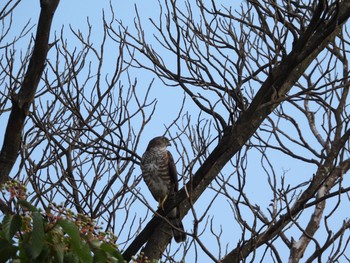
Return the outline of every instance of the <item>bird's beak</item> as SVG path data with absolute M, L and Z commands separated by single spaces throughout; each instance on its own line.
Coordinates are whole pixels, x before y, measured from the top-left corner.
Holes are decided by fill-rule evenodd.
M 168 142 L 167 146 L 171 146 L 171 144 L 172 143 Z

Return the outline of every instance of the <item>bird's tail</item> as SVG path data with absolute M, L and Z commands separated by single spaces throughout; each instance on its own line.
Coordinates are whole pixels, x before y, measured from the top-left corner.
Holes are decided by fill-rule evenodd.
M 184 231 L 184 227 L 180 218 L 179 211 L 179 209 L 178 208 L 174 208 L 172 212 L 170 213 L 169 218 L 170 223 L 173 225 L 173 230 L 172 228 L 174 238 L 177 243 L 184 242 L 186 239 L 186 234 Z
M 173 227 L 173 232 L 174 238 L 177 243 L 184 242 L 186 239 L 186 233 L 184 232 L 184 228 L 181 220 L 177 219 L 172 219 L 171 222 L 175 227 L 174 229 Z

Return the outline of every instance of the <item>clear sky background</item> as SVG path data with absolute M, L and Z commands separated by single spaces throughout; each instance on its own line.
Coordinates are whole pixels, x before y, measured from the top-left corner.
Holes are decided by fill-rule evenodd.
M 58 37 L 63 25 L 65 36 L 72 47 L 75 41 L 70 32 L 70 26 L 75 30 L 79 29 L 83 34 L 87 34 L 87 17 L 92 27 L 92 39 L 98 47 L 102 36 L 102 13 L 105 9 L 106 16 L 110 16 L 109 1 L 105 0 L 96 1 L 90 0 L 61 0 L 54 18 L 51 39 L 54 40 L 55 32 Z M 145 151 L 148 141 L 155 136 L 162 135 L 166 128 L 177 115 L 183 98 L 183 92 L 178 88 L 168 88 L 160 81 L 156 79 L 150 96 L 158 99 L 157 110 L 151 123 L 144 134 L 144 143 L 137 153 L 141 155 Z M 149 20 L 150 17 L 156 21 L 159 16 L 159 2 L 155 0 L 136 0 L 130 1 L 116 0 L 112 1 L 116 19 L 121 20 L 123 24 L 129 28 L 130 32 L 134 32 L 135 3 L 139 12 L 147 38 L 152 41 L 152 34 L 154 30 Z M 233 214 L 229 205 L 223 197 L 219 196 L 210 212 L 209 220 L 213 219 L 215 232 L 223 231 L 221 237 L 222 247 L 221 256 L 225 255 L 226 243 L 229 251 L 235 246 L 242 231 L 233 223 Z M 267 178 L 260 164 L 260 155 L 249 155 L 250 162 L 257 165 L 249 165 L 247 171 L 249 182 L 252 186 L 247 193 L 251 199 L 252 203 L 258 203 L 261 207 L 262 211 L 266 212 L 272 198 L 264 189 L 268 189 Z M 281 155 L 277 152 L 270 151 L 269 153 L 275 166 L 278 178 L 286 175 L 286 182 L 294 185 L 296 177 L 308 177 L 315 172 L 316 167 L 299 162 L 287 157 L 280 159 Z M 12 35 L 17 35 L 29 19 L 31 25 L 36 25 L 40 13 L 39 0 L 24 0 L 17 9 L 13 21 Z M 155 76 L 146 71 L 133 69 L 130 73 L 132 78 L 138 78 L 138 87 L 142 93 L 142 87 L 146 88 Z M 214 191 L 207 191 L 194 206 L 200 215 L 214 195 Z M 219 256 L 219 249 L 213 236 L 209 232 L 203 235 L 203 241 L 208 247 L 212 254 Z M 139 186 L 141 192 L 149 200 L 152 206 L 156 209 L 156 203 L 151 196 L 143 182 Z M 187 99 L 186 105 L 195 120 L 199 110 Z M 185 229 L 191 232 L 193 219 L 190 214 L 184 220 Z M 132 209 L 136 213 L 144 214 L 148 209 L 140 203 Z M 226 5 L 234 4 L 233 8 L 237 8 L 242 1 L 234 1 L 222 0 L 221 2 Z M 18 43 L 17 49 L 27 48 L 28 37 Z M 108 72 L 109 68 L 114 66 L 113 59 L 107 60 L 103 71 Z M 198 262 L 209 262 L 205 253 L 200 251 Z M 3 118 L 0 133 L 0 142 L 2 143 L 5 122 Z M 185 262 L 194 262 L 194 251 L 191 251 Z M 174 148 L 170 148 L 176 159 L 180 158 Z M 118 48 L 112 45 L 107 48 L 111 53 Z M 223 173 L 230 174 L 232 168 L 228 167 Z M 285 249 L 284 259 L 288 257 L 289 251 Z M 309 214 L 299 220 L 308 220 Z M 173 243 L 171 248 L 176 249 L 177 244 Z M 340 226 L 342 221 L 333 223 Z M 298 238 L 301 233 L 297 233 L 294 238 Z M 284 250 L 286 246 L 281 246 L 281 250 Z M 162 59 L 175 59 L 171 57 Z M 135 170 L 136 174 L 141 172 Z

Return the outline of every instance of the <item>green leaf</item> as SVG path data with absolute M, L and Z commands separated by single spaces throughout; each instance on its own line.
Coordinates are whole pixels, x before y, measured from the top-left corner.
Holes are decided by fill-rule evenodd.
M 96 249 L 95 251 L 94 249 L 94 262 L 98 263 L 99 262 L 107 262 L 107 255 L 104 251 L 100 249 Z
M 18 248 L 10 243 L 8 240 L 2 238 L 1 240 L 0 238 L 0 262 L 6 262 L 11 259 L 13 259 L 17 256 L 16 255 Z
M 88 263 L 93 262 L 93 258 L 91 254 L 91 250 L 90 250 L 89 246 L 80 239 L 80 233 L 78 228 L 73 222 L 66 220 L 59 220 L 58 223 L 62 228 L 70 237 L 70 242 L 73 252 L 78 256 L 81 261 L 85 263 L 86 262 Z
M 6 214 L 3 220 L 2 224 L 2 228 L 4 235 L 5 238 L 9 241 L 11 241 L 13 237 L 20 229 L 22 224 L 22 220 L 20 215 L 16 214 L 17 215 L 12 215 Z
M 76 225 L 72 222 L 68 220 L 67 220 L 62 219 L 58 221 L 58 225 L 59 225 L 62 227 L 63 231 L 69 235 L 71 239 L 71 243 L 72 247 L 74 250 L 80 247 L 81 243 L 79 230 Z
M 54 249 L 54 254 L 55 262 L 58 263 L 63 263 L 64 261 L 64 256 L 65 248 L 64 244 L 61 243 L 57 245 Z
M 36 263 L 47 263 L 49 261 L 50 263 L 49 259 L 51 255 L 50 256 L 50 252 L 49 248 L 45 242 L 42 250 L 40 254 L 35 260 Z
M 19 239 L 19 257 L 21 262 L 29 262 L 31 258 L 31 243 L 30 245 L 31 236 L 32 232 L 22 233 L 21 239 Z
M 11 215 L 7 214 L 6 214 L 3 219 L 2 224 L 2 232 L 4 233 L 4 237 L 8 240 L 10 241 L 11 240 L 10 235 L 10 231 L 11 219 L 12 219 Z
M 79 257 L 81 260 L 81 261 L 85 263 L 85 262 L 92 263 L 93 261 L 93 259 L 90 248 L 89 247 L 86 243 L 81 243 L 81 247 L 76 252 Z
M 32 242 L 32 255 L 33 259 L 35 259 L 39 256 L 43 249 L 45 240 L 44 224 L 42 216 L 39 212 L 33 212 L 33 223 Z
M 20 231 L 20 230 L 22 226 L 22 218 L 19 214 L 15 214 L 12 218 L 10 229 L 10 238 L 12 239 L 15 234 L 19 231 Z
M 80 261 L 78 257 L 76 257 L 78 256 L 70 252 L 69 252 L 65 254 L 64 261 L 66 263 L 80 263 Z
M 111 244 L 106 243 L 102 243 L 100 247 L 100 249 L 106 252 L 109 256 L 117 258 L 119 261 L 120 262 L 124 262 L 124 260 L 121 254 L 116 247 Z

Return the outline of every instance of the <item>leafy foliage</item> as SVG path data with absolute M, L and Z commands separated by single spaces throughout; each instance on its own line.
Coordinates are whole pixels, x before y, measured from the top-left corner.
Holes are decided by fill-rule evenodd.
M 98 232 L 98 229 L 89 218 L 82 215 L 75 215 L 64 209 L 53 205 L 44 213 L 30 203 L 26 199 L 26 190 L 24 186 L 16 182 L 7 182 L 2 189 L 3 197 L 0 201 L 7 204 L 13 210 L 4 216 L 0 225 L 0 262 L 5 262 L 9 260 L 13 262 L 53 262 L 57 263 L 70 262 L 122 262 L 124 261 L 118 249 L 114 243 L 115 237 L 107 233 Z

